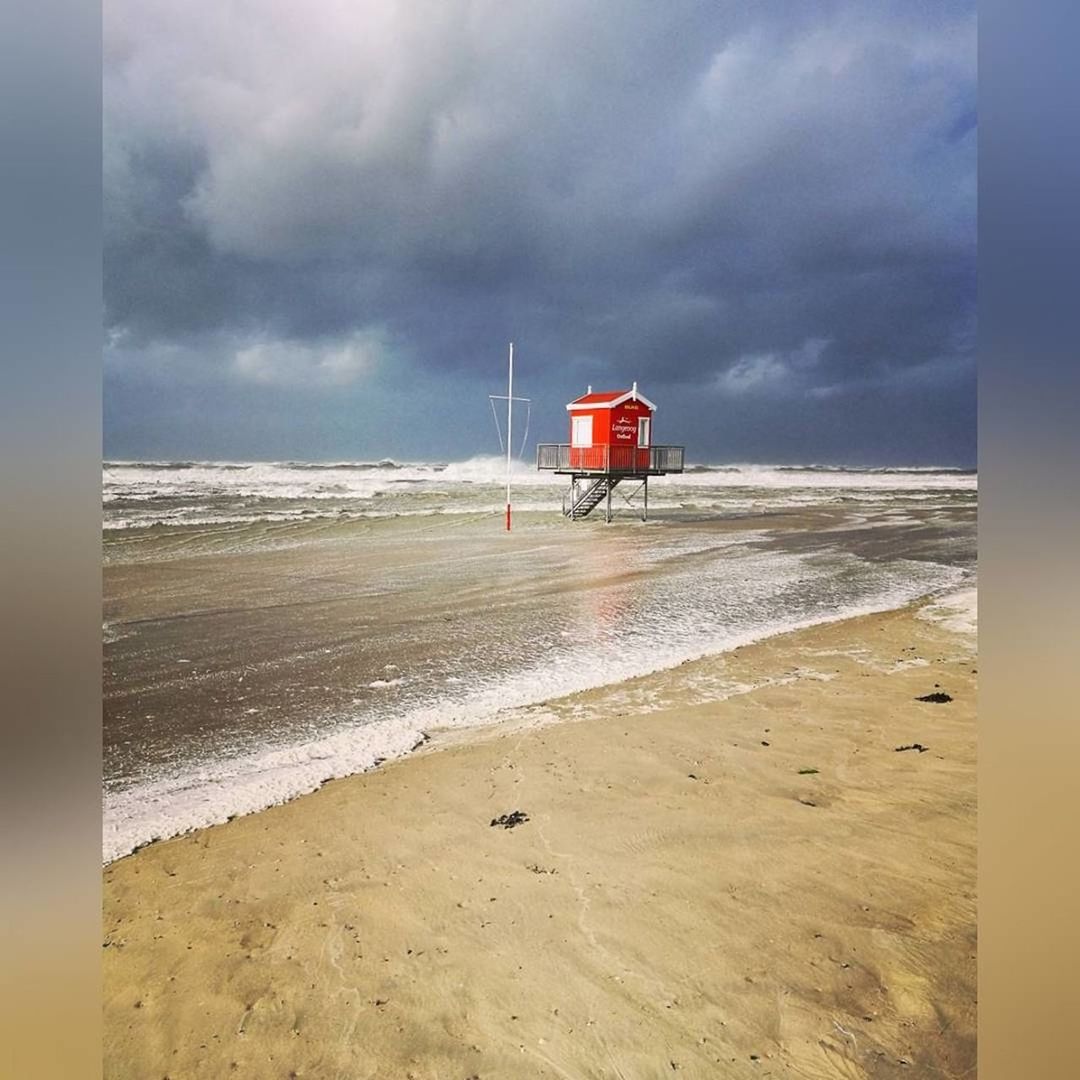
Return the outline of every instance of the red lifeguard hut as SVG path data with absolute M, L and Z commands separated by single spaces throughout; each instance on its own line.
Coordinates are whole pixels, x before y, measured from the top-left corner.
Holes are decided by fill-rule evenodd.
M 641 494 L 641 520 L 648 519 L 648 477 L 683 472 L 684 446 L 656 446 L 652 440 L 652 426 L 656 405 L 639 392 L 636 381 L 630 390 L 593 392 L 591 385 L 586 394 L 567 404 L 570 420 L 570 442 L 566 444 L 539 444 L 537 450 L 537 468 L 571 476 L 570 490 L 563 504 L 563 514 L 573 520 L 585 517 L 606 499 L 605 521 L 612 518 L 612 492 L 622 481 L 631 481 L 636 485 L 630 493 L 621 492 L 629 506 Z

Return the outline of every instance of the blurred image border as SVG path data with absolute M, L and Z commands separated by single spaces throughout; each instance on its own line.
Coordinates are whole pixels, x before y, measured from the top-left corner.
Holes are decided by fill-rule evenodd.
M 0 397 L 5 499 L 2 559 L 5 763 L 3 1018 L 11 1075 L 42 1078 L 100 1076 L 100 864 L 101 194 L 101 7 L 81 0 L 50 0 L 34 5 L 7 5 L 0 17 L 7 56 L 0 68 L 4 168 L 0 173 L 4 393 Z M 1075 567 L 1080 508 L 1077 499 L 1080 310 L 1075 287 L 1080 148 L 1075 137 L 1076 76 L 1072 54 L 1080 13 L 1062 3 L 1033 8 L 997 2 L 981 4 L 980 55 L 980 704 L 980 1070 L 983 1078 L 1068 1075 L 1070 1021 L 1080 1001 L 1072 966 L 1078 949 L 1075 770 L 1080 744 L 1073 673 L 1080 628 L 1080 580 Z

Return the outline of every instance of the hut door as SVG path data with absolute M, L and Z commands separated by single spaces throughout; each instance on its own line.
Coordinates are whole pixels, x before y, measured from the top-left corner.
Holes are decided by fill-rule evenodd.
M 644 417 L 639 418 L 638 433 L 638 446 L 644 448 L 650 446 L 650 430 L 651 422 L 650 418 Z

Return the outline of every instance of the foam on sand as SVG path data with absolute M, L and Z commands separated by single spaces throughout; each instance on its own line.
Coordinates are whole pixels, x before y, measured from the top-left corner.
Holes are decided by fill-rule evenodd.
M 153 840 L 168 838 L 279 804 L 314 790 L 327 781 L 365 771 L 386 760 L 402 757 L 425 741 L 428 730 L 487 726 L 504 720 L 512 710 L 653 673 L 710 655 L 733 650 L 772 636 L 840 620 L 898 608 L 933 589 L 955 587 L 963 573 L 943 567 L 925 567 L 923 580 L 893 581 L 873 596 L 826 613 L 750 625 L 737 633 L 718 627 L 709 638 L 690 634 L 665 649 L 602 650 L 571 665 L 540 657 L 532 668 L 465 694 L 368 722 L 343 723 L 335 732 L 293 745 L 280 745 L 205 763 L 123 788 L 116 786 L 105 792 L 103 812 L 103 861 L 108 863 Z M 792 558 L 790 572 L 798 572 L 799 560 Z
M 971 635 L 977 634 L 978 599 L 976 586 L 960 589 L 938 598 L 932 603 L 925 606 L 917 613 L 919 618 L 939 623 L 953 632 Z

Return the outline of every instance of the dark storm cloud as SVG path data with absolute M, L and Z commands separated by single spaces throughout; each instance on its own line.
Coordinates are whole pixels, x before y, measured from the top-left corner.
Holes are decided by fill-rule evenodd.
M 518 339 L 536 391 L 560 400 L 584 381 L 646 379 L 652 397 L 669 390 L 710 451 L 740 454 L 692 414 L 734 408 L 756 423 L 740 444 L 757 455 L 821 456 L 806 418 L 844 398 L 883 421 L 916 408 L 950 430 L 948 453 L 969 459 L 973 452 L 975 76 L 974 17 L 970 4 L 820 3 L 384 3 L 112 3 L 106 6 L 106 250 L 107 390 L 130 411 L 171 385 L 216 393 L 225 421 L 229 393 L 236 394 L 235 423 L 260 447 L 242 392 L 253 386 L 336 394 L 353 383 L 415 394 L 422 373 L 468 381 L 496 370 L 503 341 Z M 833 456 L 921 455 L 927 430 L 894 419 L 895 432 L 851 424 L 849 440 L 819 439 Z M 800 431 L 800 445 L 766 433 Z M 115 406 L 107 425 L 124 426 Z

